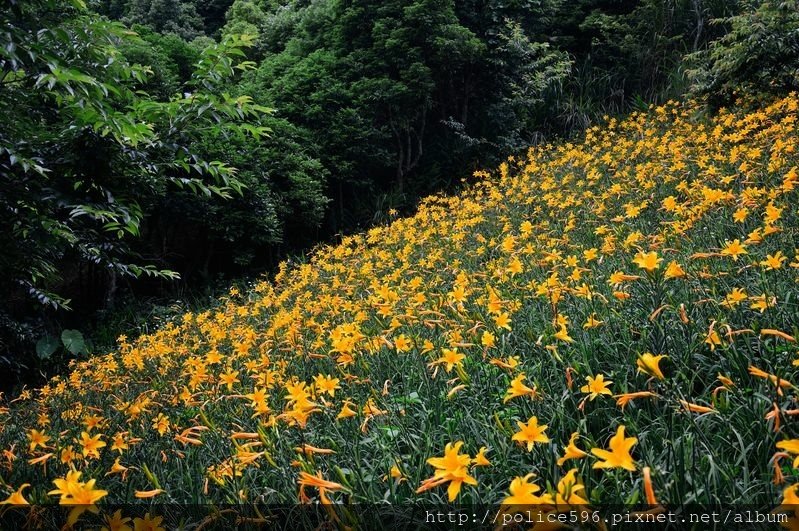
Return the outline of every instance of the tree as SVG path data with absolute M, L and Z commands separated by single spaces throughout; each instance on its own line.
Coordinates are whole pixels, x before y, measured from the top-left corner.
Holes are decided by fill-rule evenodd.
M 274 27 L 291 30 L 288 40 L 263 30 L 259 36 L 265 55 L 247 91 L 263 103 L 278 108 L 282 116 L 308 132 L 331 176 L 329 193 L 334 203 L 331 230 L 355 226 L 371 218 L 380 198 L 387 197 L 389 206 L 406 205 L 421 194 L 433 192 L 454 176 L 472 171 L 474 163 L 492 163 L 491 156 L 521 147 L 534 136 L 537 117 L 525 107 L 539 101 L 545 90 L 559 82 L 568 72 L 569 59 L 529 30 L 539 18 L 529 12 L 534 1 L 519 7 L 494 7 L 492 22 L 452 1 L 428 0 L 374 2 L 367 0 L 293 2 L 258 13 L 246 0 L 239 0 L 228 21 L 229 27 Z M 498 2 L 473 2 L 475 11 L 502 4 Z
M 267 21 L 267 16 L 257 3 L 250 0 L 235 0 L 225 14 L 226 22 L 223 28 L 223 34 L 247 34 L 252 35 L 258 40 L 263 27 Z
M 189 41 L 204 34 L 204 22 L 193 3 L 176 0 L 130 0 L 121 21 L 129 25 L 140 24 L 145 25 L 162 34 L 171 33 L 179 36 L 185 40 Z
M 33 0 L 23 3 L 5 4 L 0 13 L 4 30 L 0 35 L 0 121 L 5 124 L 0 133 L 0 230 L 0 291 L 10 308 L 22 309 L 24 298 L 52 308 L 67 308 L 69 301 L 58 288 L 75 269 L 67 264 L 90 263 L 106 271 L 112 280 L 120 275 L 174 277 L 174 273 L 144 262 L 131 253 L 129 241 L 139 235 L 147 211 L 142 207 L 175 188 L 206 196 L 233 197 L 244 189 L 228 162 L 203 158 L 193 147 L 206 135 L 222 135 L 232 138 L 261 138 L 268 130 L 257 121 L 270 111 L 245 96 L 232 96 L 224 91 L 226 80 L 236 72 L 253 66 L 240 60 L 251 40 L 233 35 L 203 50 L 188 86 L 190 91 L 167 100 L 155 99 L 141 91 L 153 70 L 127 61 L 120 50 L 142 44 L 132 31 L 89 12 L 79 0 L 67 4 L 54 0 Z M 1 321 L 15 323 L 14 317 L 7 315 Z
M 293 248 L 310 246 L 318 240 L 317 230 L 322 220 L 328 200 L 324 193 L 328 172 L 315 157 L 301 131 L 284 120 L 268 117 L 261 122 L 272 131 L 270 140 L 266 142 L 249 137 L 228 137 L 211 132 L 199 139 L 194 148 L 205 157 L 227 161 L 237 167 L 236 179 L 245 187 L 246 193 L 227 199 L 178 191 L 158 197 L 148 209 L 152 214 L 143 227 L 143 239 L 149 244 L 143 247 L 151 252 L 161 247 L 169 253 L 169 264 L 180 268 L 184 278 L 195 278 L 207 286 L 215 269 L 247 275 L 267 265 L 276 266 L 270 258 L 283 244 Z
M 689 55 L 687 59 L 691 65 L 692 93 L 698 96 L 706 96 L 714 106 L 730 104 L 737 95 L 783 94 L 799 89 L 799 3 L 795 0 L 760 0 L 748 3 L 746 11 L 734 16 L 714 20 L 715 25 L 726 24 L 731 29 L 720 38 L 712 42 L 708 48 Z

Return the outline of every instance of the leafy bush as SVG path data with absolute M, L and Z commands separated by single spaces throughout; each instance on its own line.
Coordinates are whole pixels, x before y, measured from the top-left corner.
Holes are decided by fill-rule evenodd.
M 799 88 L 799 3 L 795 0 L 757 0 L 749 3 L 747 10 L 735 16 L 716 20 L 717 24 L 729 25 L 729 31 L 721 38 L 711 43 L 709 47 L 688 57 L 693 64 L 691 72 L 693 84 L 691 88 L 694 95 L 705 96 L 716 106 L 730 104 L 738 95 L 783 95 Z
M 0 36 L 0 121 L 5 125 L 0 133 L 0 242 L 0 290 L 8 304 L 11 321 L 24 314 L 32 302 L 55 309 L 68 307 L 70 300 L 59 291 L 84 264 L 92 264 L 110 276 L 175 278 L 175 273 L 143 260 L 130 250 L 129 241 L 138 236 L 147 213 L 145 206 L 170 190 L 185 189 L 195 194 L 228 198 L 241 193 L 243 185 L 227 162 L 205 158 L 193 148 L 200 138 L 210 135 L 261 138 L 267 130 L 256 121 L 270 110 L 255 104 L 247 96 L 233 97 L 222 90 L 232 74 L 253 66 L 240 60 L 250 41 L 233 35 L 198 52 L 196 68 L 186 87 L 191 91 L 162 100 L 142 92 L 153 69 L 126 60 L 122 49 L 134 57 L 146 44 L 127 28 L 90 13 L 79 0 L 69 3 L 39 0 L 2 5 L 0 16 L 4 29 Z M 175 86 L 177 73 L 161 67 L 161 54 L 142 57 L 155 60 L 164 87 Z M 164 51 L 175 43 L 164 37 Z M 7 341 L 16 345 L 22 338 L 18 336 Z

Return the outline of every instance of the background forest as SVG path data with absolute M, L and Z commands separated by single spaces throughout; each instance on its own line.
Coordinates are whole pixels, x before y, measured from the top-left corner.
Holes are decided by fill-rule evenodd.
M 0 210 L 0 365 L 9 378 L 4 389 L 37 382 L 70 359 L 100 348 L 164 311 L 163 300 L 197 300 L 212 293 L 220 279 L 245 278 L 270 271 L 288 255 L 297 258 L 313 246 L 412 210 L 419 197 L 454 188 L 471 174 L 529 146 L 576 135 L 605 117 L 681 97 L 705 98 L 710 112 L 744 95 L 762 97 L 799 88 L 799 12 L 795 1 L 651 0 L 381 0 L 103 0 L 99 1 L 5 0 L 0 12 Z

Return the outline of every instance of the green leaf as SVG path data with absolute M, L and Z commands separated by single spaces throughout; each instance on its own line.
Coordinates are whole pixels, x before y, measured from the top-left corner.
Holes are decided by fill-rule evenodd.
M 61 336 L 61 340 L 68 351 L 75 355 L 87 353 L 86 344 L 83 336 L 81 332 L 77 330 L 63 330 Z
M 38 340 L 36 344 L 36 352 L 40 359 L 45 360 L 49 359 L 58 348 L 60 344 L 57 338 L 50 335 L 48 335 Z
M 399 434 L 400 432 L 399 428 L 392 426 L 381 426 L 380 429 L 384 431 L 389 438 L 392 439 L 396 438 Z

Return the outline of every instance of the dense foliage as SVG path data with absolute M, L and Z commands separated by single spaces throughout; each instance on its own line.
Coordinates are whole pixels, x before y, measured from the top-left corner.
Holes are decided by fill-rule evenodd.
M 333 201 L 327 225 L 333 230 L 362 226 L 377 211 L 404 206 L 420 195 L 450 185 L 452 176 L 467 174 L 481 164 L 494 163 L 499 154 L 517 152 L 553 133 L 568 135 L 583 128 L 605 113 L 626 111 L 635 96 L 650 101 L 680 93 L 683 87 L 679 66 L 682 56 L 703 44 L 714 33 L 703 29 L 706 20 L 731 13 L 730 2 L 691 3 L 648 0 L 624 4 L 591 0 L 568 2 L 558 0 L 513 2 L 293 1 L 276 5 L 249 0 L 235 0 L 222 33 L 245 31 L 258 36 L 250 56 L 261 66 L 244 85 L 246 91 L 309 132 L 323 164 L 331 170 L 329 195 Z
M 799 3 L 795 0 L 766 0 L 754 4 L 751 9 L 731 17 L 715 21 L 730 25 L 730 31 L 719 39 L 711 43 L 708 49 L 699 51 L 689 58 L 695 62 L 693 93 L 705 96 L 715 105 L 727 105 L 734 101 L 739 94 L 781 95 L 799 88 Z
M 526 0 L 519 2 L 450 1 L 236 0 L 226 9 L 224 26 L 214 17 L 195 22 L 202 6 L 193 0 L 121 0 L 100 2 L 97 8 L 107 15 L 191 39 L 204 23 L 207 35 L 253 34 L 256 40 L 248 55 L 260 67 L 235 89 L 273 108 L 302 132 L 303 148 L 328 172 L 323 184 L 329 203 L 321 233 L 330 235 L 366 226 L 392 208 L 408 208 L 420 195 L 453 185 L 453 176 L 467 174 L 483 164 L 494 164 L 502 153 L 518 152 L 552 134 L 568 135 L 580 131 L 605 114 L 623 112 L 642 101 L 661 101 L 680 94 L 686 86 L 682 56 L 704 47 L 708 40 L 724 34 L 727 26 L 710 21 L 741 13 L 739 2 L 707 0 L 642 0 L 622 3 L 611 0 Z M 195 13 L 182 23 L 185 30 L 168 29 L 182 21 L 180 13 Z M 154 20 L 157 8 L 173 15 Z
M 146 44 L 123 26 L 97 17 L 77 2 L 71 5 L 44 0 L 10 5 L 2 9 L 3 28 L 0 114 L 4 127 L 0 134 L 0 207 L 4 213 L 0 222 L 0 289 L 7 305 L 2 312 L 2 323 L 15 322 L 12 312 L 20 310 L 30 298 L 55 309 L 66 308 L 70 302 L 56 289 L 88 263 L 107 275 L 112 289 L 118 276 L 149 276 L 174 277 L 175 273 L 147 262 L 128 246 L 129 238 L 139 236 L 154 203 L 177 188 L 208 197 L 228 198 L 241 194 L 245 185 L 227 162 L 208 158 L 194 146 L 208 135 L 234 139 L 261 138 L 269 129 L 256 124 L 259 116 L 269 111 L 245 96 L 232 96 L 224 91 L 224 83 L 235 72 L 251 65 L 240 60 L 248 40 L 230 36 L 196 53 L 197 64 L 185 85 L 187 92 L 160 100 L 142 91 L 151 68 L 127 61 L 122 51 Z
M 424 199 L 417 213 L 319 250 L 306 264 L 282 268 L 274 282 L 259 282 L 246 292 L 232 291 L 217 310 L 187 314 L 156 333 L 132 339 L 121 337 L 116 351 L 73 366 L 70 373 L 0 409 L 0 468 L 9 500 L 115 502 L 254 503 L 341 502 L 334 511 L 344 524 L 353 525 L 359 513 L 344 511 L 351 503 L 443 500 L 533 506 L 544 512 L 641 501 L 654 510 L 659 503 L 776 504 L 796 500 L 796 410 L 797 220 L 799 100 L 795 94 L 749 114 L 724 111 L 711 120 L 700 119 L 694 106 L 671 103 L 587 130 L 584 141 L 531 148 L 525 158 L 512 158 L 457 196 Z M 89 525 L 103 522 L 82 507 L 55 516 Z

